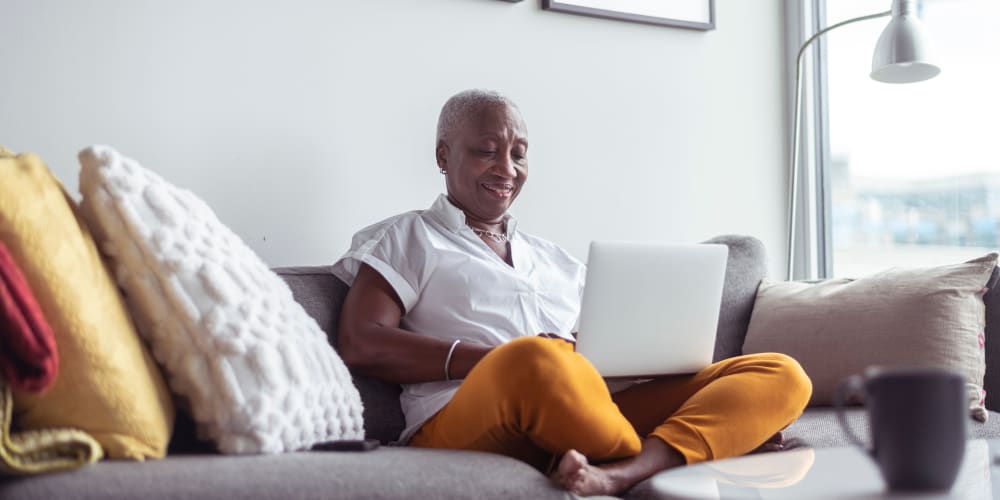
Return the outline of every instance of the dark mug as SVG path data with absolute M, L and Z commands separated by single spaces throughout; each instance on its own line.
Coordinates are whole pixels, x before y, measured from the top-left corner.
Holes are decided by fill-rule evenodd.
M 868 411 L 872 447 L 868 452 L 878 466 L 890 490 L 948 490 L 954 483 L 963 460 L 967 436 L 968 402 L 964 377 L 952 371 L 930 368 L 874 368 L 867 369 L 865 374 L 850 377 L 840 384 L 834 394 L 834 402 L 839 422 L 845 433 L 854 444 L 864 448 L 864 444 L 850 429 L 844 411 L 845 404 L 853 398 L 861 397 Z

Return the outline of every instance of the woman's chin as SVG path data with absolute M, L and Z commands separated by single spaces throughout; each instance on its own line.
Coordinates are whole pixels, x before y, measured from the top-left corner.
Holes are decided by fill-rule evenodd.
M 484 205 L 483 209 L 484 220 L 492 220 L 499 221 L 505 216 L 510 208 L 511 204 L 509 201 L 504 203 L 496 203 L 489 205 Z

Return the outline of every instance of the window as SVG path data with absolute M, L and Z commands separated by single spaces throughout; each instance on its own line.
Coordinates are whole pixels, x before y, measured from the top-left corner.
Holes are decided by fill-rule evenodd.
M 938 77 L 921 83 L 896 85 L 876 82 L 868 77 L 875 42 L 890 18 L 861 22 L 827 33 L 825 40 L 829 156 L 825 168 L 829 199 L 827 233 L 832 249 L 832 276 L 839 277 L 860 276 L 895 266 L 919 266 L 961 262 L 1000 247 L 1000 156 L 994 149 L 1000 140 L 1000 32 L 994 27 L 1000 16 L 1000 3 L 996 0 L 918 0 L 918 9 L 942 72 Z M 826 25 L 888 9 L 891 1 L 853 0 L 826 0 L 824 9 Z

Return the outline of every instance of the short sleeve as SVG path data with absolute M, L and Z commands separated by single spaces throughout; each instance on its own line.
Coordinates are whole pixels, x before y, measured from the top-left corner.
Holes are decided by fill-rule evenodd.
M 362 264 L 367 264 L 380 274 L 389 284 L 397 294 L 406 312 L 414 306 L 419 296 L 423 272 L 427 265 L 426 235 L 418 218 L 404 214 L 361 230 L 353 237 L 351 247 L 333 266 L 332 270 L 335 275 L 349 285 L 353 285 Z
M 582 304 L 585 282 L 586 268 L 584 264 L 579 264 L 576 275 L 577 285 L 577 293 L 578 303 Z M 580 323 L 580 314 L 577 314 L 576 319 L 571 329 L 571 333 L 575 333 L 579 331 Z

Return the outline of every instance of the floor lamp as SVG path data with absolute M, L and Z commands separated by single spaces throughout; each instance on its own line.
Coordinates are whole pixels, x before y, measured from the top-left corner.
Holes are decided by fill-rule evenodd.
M 929 51 L 924 41 L 923 25 L 917 16 L 916 0 L 893 0 L 891 10 L 875 14 L 850 19 L 830 26 L 814 34 L 802 44 L 798 52 L 796 66 L 793 137 L 791 145 L 788 224 L 788 260 L 787 279 L 791 280 L 793 276 L 798 173 L 799 169 L 799 152 L 802 79 L 801 75 L 802 59 L 807 48 L 822 35 L 839 27 L 861 21 L 883 17 L 892 16 L 891 20 L 878 39 L 873 56 L 871 78 L 884 83 L 914 83 L 932 78 L 940 73 L 940 68 L 929 61 Z

